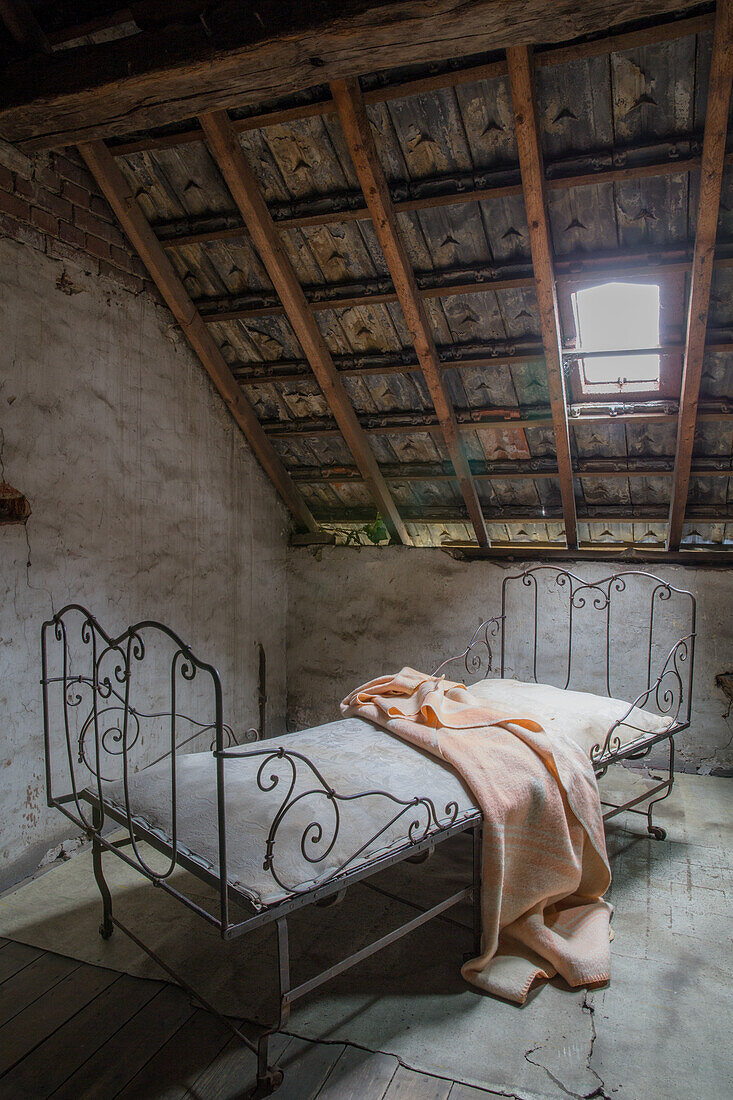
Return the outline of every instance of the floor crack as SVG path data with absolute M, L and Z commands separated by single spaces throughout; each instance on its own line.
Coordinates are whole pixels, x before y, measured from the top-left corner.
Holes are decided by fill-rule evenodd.
M 595 1007 L 590 998 L 592 996 L 587 989 L 584 992 L 582 1006 L 583 1010 L 588 1012 L 590 1021 L 591 1033 L 588 1051 L 586 1059 L 586 1064 L 588 1069 L 599 1082 L 599 1087 L 592 1093 L 586 1095 L 586 1100 L 596 1097 L 600 1100 L 610 1100 L 605 1090 L 605 1084 L 600 1076 L 591 1064 L 595 1044 L 597 1037 L 597 1032 L 595 1024 Z
M 570 1090 L 544 1065 L 540 1062 L 534 1060 L 530 1056 L 533 1052 L 540 1048 L 534 1047 L 529 1050 L 524 1052 L 524 1057 L 526 1061 L 544 1071 L 550 1078 L 566 1095 L 571 1097 L 575 1100 L 585 1100 L 585 1097 L 581 1094 Z M 594 1096 L 599 1094 L 593 1093 Z

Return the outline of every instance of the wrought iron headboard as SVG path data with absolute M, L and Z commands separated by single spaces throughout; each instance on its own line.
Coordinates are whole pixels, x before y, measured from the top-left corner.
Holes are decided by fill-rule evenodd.
M 696 601 L 691 592 L 679 588 L 650 573 L 638 570 L 624 570 L 591 582 L 566 569 L 550 565 L 538 565 L 503 578 L 500 613 L 481 622 L 464 650 L 441 663 L 434 673 L 442 673 L 458 662 L 470 677 L 507 676 L 626 698 L 633 694 L 635 706 L 652 708 L 672 717 L 674 729 L 684 728 L 690 723 L 696 623 Z M 639 680 L 637 686 L 620 677 L 615 659 L 618 640 L 615 636 L 622 626 L 630 633 L 643 632 L 644 644 L 638 664 Z M 595 675 L 589 683 L 588 671 L 594 652 Z M 614 748 L 613 730 L 603 751 Z M 674 605 L 675 615 L 662 615 L 662 610 Z M 495 665 L 495 648 L 499 654 L 498 670 Z M 622 611 L 626 617 L 622 624 L 618 618 Z
M 199 739 L 199 746 L 222 752 L 238 743 L 232 729 L 223 720 L 222 691 L 219 673 L 212 665 L 199 659 L 177 634 L 159 621 L 141 621 L 112 638 L 85 607 L 71 603 L 43 624 L 41 644 L 44 737 L 47 803 L 57 808 L 89 835 L 102 833 L 105 823 L 104 783 L 119 778 L 123 783 L 126 826 L 132 856 L 118 855 L 159 885 L 169 879 L 178 864 L 177 819 L 177 758 L 183 749 Z M 136 841 L 129 785 L 138 752 L 140 767 L 169 759 L 172 835 L 172 854 L 165 869 L 155 869 L 146 860 Z M 181 695 L 194 695 L 194 681 L 198 717 L 182 712 Z M 223 803 L 220 809 L 221 849 L 225 847 Z M 81 791 L 94 792 L 94 812 Z M 162 663 L 165 675 L 150 675 L 146 660 L 159 672 Z M 257 731 L 248 729 L 245 740 L 257 739 Z M 110 770 L 116 762 L 121 774 L 115 777 Z

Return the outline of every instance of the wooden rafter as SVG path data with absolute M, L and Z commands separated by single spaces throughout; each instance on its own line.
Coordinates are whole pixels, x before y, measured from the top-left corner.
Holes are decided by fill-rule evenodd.
M 238 138 L 226 113 L 222 111 L 201 116 L 200 121 L 209 148 L 247 225 L 254 244 L 267 270 L 301 346 L 343 436 L 363 476 L 371 496 L 393 537 L 409 545 L 411 540 L 337 371 L 325 340 L 315 320 L 268 209 L 258 183 L 248 164 Z
M 687 502 L 704 353 L 725 153 L 727 125 L 733 79 L 733 0 L 718 0 L 709 81 L 701 170 L 696 237 L 693 257 L 682 382 L 677 435 L 675 470 L 670 504 L 667 548 L 675 551 L 680 545 Z
M 102 141 L 81 145 L 79 150 L 126 233 L 221 396 L 251 445 L 255 454 L 298 523 L 310 531 L 318 531 L 318 525 L 259 421 L 252 407 L 241 391 L 219 349 L 151 228 L 113 158 Z
M 516 46 L 506 51 L 524 198 L 535 277 L 535 285 L 550 397 L 567 547 L 577 546 L 577 526 L 567 412 L 562 363 L 561 336 L 550 231 L 546 207 L 545 178 L 537 115 L 531 52 L 528 46 Z
M 78 144 L 163 123 L 180 121 L 211 110 L 251 104 L 311 87 L 315 81 L 330 81 L 373 69 L 443 60 L 449 43 L 454 54 L 467 55 L 529 41 L 553 43 L 605 30 L 616 21 L 650 18 L 691 8 L 690 0 L 589 0 L 559 8 L 553 0 L 478 0 L 457 6 L 454 0 L 438 0 L 428 5 L 421 0 L 322 0 L 316 5 L 297 0 L 259 0 L 258 4 L 228 5 L 226 19 L 182 25 L 173 13 L 169 24 L 85 51 L 83 66 L 71 50 L 54 56 L 52 65 L 15 67 L 0 100 L 0 134 L 26 150 Z
M 399 228 L 384 172 L 378 157 L 358 79 L 354 78 L 333 83 L 331 89 L 345 138 L 394 286 L 415 351 L 433 403 L 462 495 L 480 547 L 489 543 L 480 501 L 463 446 L 451 400 L 443 378 L 433 335 L 412 267 Z

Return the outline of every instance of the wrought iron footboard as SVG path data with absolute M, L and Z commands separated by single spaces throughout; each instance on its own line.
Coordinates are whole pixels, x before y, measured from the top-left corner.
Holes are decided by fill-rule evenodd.
M 503 578 L 500 613 L 481 622 L 463 651 L 444 660 L 433 674 L 445 674 L 455 668 L 457 675 L 486 678 L 493 672 L 501 679 L 513 674 L 522 679 L 624 698 L 634 697 L 625 714 L 614 723 L 590 753 L 597 771 L 603 772 L 611 760 L 651 749 L 654 738 L 640 728 L 638 741 L 622 745 L 618 727 L 634 725 L 627 720 L 636 706 L 671 719 L 663 738 L 690 726 L 696 628 L 696 602 L 693 595 L 646 571 L 626 570 L 590 582 L 564 568 L 541 564 Z M 643 629 L 644 640 L 638 667 L 643 671 L 642 682 L 635 687 L 617 670 L 624 660 L 628 664 L 628 645 L 623 639 L 635 627 Z M 661 609 L 674 605 L 674 613 L 663 617 Z M 589 669 L 589 655 L 596 652 L 595 669 Z
M 220 928 L 224 937 L 252 921 L 230 917 L 232 896 L 227 869 L 226 769 L 228 760 L 257 760 L 256 783 L 259 791 L 273 794 L 272 815 L 262 854 L 262 867 L 292 900 L 314 894 L 314 886 L 288 880 L 280 869 L 279 856 L 296 807 L 314 806 L 313 815 L 296 840 L 305 864 L 313 868 L 319 896 L 327 895 L 345 876 L 356 875 L 366 853 L 389 849 L 389 858 L 422 849 L 434 836 L 451 832 L 460 810 L 454 801 L 441 808 L 426 794 L 404 799 L 382 788 L 346 793 L 334 789 L 313 761 L 300 752 L 277 745 L 252 749 L 239 745 L 232 727 L 224 722 L 221 680 L 215 667 L 199 659 L 180 637 L 163 624 L 150 620 L 138 623 L 113 638 L 81 604 L 66 606 L 42 627 L 42 677 L 47 800 L 90 837 Z M 204 869 L 182 841 L 179 814 L 178 758 L 183 749 L 208 748 L 214 756 L 216 771 L 217 863 L 213 870 Z M 167 761 L 169 772 L 168 835 L 164 840 L 136 810 L 132 776 L 139 770 Z M 323 875 L 317 876 L 339 841 L 345 809 L 368 798 L 381 808 L 380 823 Z M 177 867 L 188 869 L 219 889 L 218 913 L 208 912 L 171 883 Z M 139 845 L 142 838 L 165 855 L 164 867 L 154 866 Z M 110 841 L 104 833 L 110 821 L 125 828 L 126 839 Z M 122 800 L 110 800 L 107 783 L 121 781 Z M 401 835 L 386 844 L 388 832 L 400 822 Z M 243 738 L 258 740 L 258 732 L 250 728 Z M 181 694 L 187 695 L 187 712 L 182 709 Z M 294 843 L 291 829 L 286 843 Z

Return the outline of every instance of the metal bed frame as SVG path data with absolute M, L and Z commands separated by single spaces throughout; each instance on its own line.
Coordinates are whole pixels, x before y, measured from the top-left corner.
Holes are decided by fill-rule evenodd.
M 232 727 L 224 723 L 221 680 L 215 667 L 199 659 L 177 634 L 158 621 L 141 621 L 113 638 L 82 605 L 69 604 L 43 624 L 41 644 L 45 759 L 48 803 L 66 815 L 91 841 L 94 873 L 102 900 L 101 936 L 107 939 L 117 927 L 205 1008 L 213 1013 L 257 1056 L 257 1082 L 251 1097 L 267 1096 L 282 1083 L 282 1070 L 268 1062 L 268 1040 L 286 1025 L 293 1002 L 466 899 L 472 900 L 473 956 L 481 952 L 481 813 L 459 817 L 455 802 L 439 809 L 424 793 L 405 801 L 380 788 L 347 795 L 334 790 L 307 755 L 280 746 L 248 748 L 239 745 Z M 578 614 L 584 609 L 601 615 L 604 625 L 603 668 L 606 694 L 612 695 L 612 608 L 632 577 L 652 589 L 643 622 L 646 638 L 645 685 L 628 709 L 653 705 L 673 720 L 663 734 L 644 734 L 622 746 L 617 730 L 625 718 L 617 720 L 591 754 L 597 777 L 616 761 L 645 757 L 658 743 L 668 743 L 668 776 L 625 804 L 608 806 L 604 819 L 624 811 L 645 814 L 650 834 L 663 839 L 665 831 L 652 823 L 652 807 L 670 794 L 674 780 L 674 736 L 690 723 L 696 613 L 694 596 L 646 572 L 629 570 L 591 582 L 555 566 L 537 566 L 503 579 L 501 613 L 481 622 L 464 651 L 440 663 L 434 674 L 457 662 L 469 676 L 488 676 L 494 669 L 494 647 L 500 650 L 499 676 L 512 671 L 507 660 L 515 635 L 525 640 L 531 679 L 536 680 L 548 639 L 561 656 L 566 689 L 574 678 Z M 253 1038 L 223 1016 L 115 915 L 101 859 L 104 852 L 112 853 L 218 929 L 226 941 L 273 922 L 277 937 L 279 1015 L 270 1027 L 257 1028 Z M 292 983 L 287 918 L 305 905 L 338 903 L 348 888 L 401 861 L 423 862 L 440 842 L 467 830 L 472 833 L 472 883 L 300 985 Z M 260 791 L 273 793 L 273 816 L 263 854 L 263 867 L 287 893 L 286 899 L 258 908 L 227 879 L 226 762 L 245 755 L 260 759 L 256 780 Z M 278 873 L 278 831 L 292 808 L 307 799 L 314 805 L 314 819 L 301 831 L 300 846 L 304 860 L 317 867 L 333 849 L 349 804 L 367 798 L 384 807 L 384 823 L 325 879 L 309 887 L 287 886 Z M 216 760 L 218 867 L 206 868 L 179 842 L 176 759 L 181 750 L 204 736 Z M 171 836 L 163 839 L 136 816 L 128 788 L 135 752 L 141 752 L 144 767 L 167 759 L 170 764 Z M 152 640 L 157 654 L 164 647 L 167 673 L 163 706 L 136 706 L 137 693 L 149 699 L 151 689 L 142 672 Z M 661 609 L 667 601 L 677 601 L 686 625 L 658 665 L 653 661 L 662 631 Z M 169 881 L 179 866 L 216 889 L 217 904 L 208 910 Z M 544 605 L 538 578 L 568 613 L 565 640 L 541 630 Z M 361 863 L 356 862 L 399 819 L 410 820 L 405 842 Z M 124 808 L 112 804 L 104 795 L 105 769 L 115 761 L 122 771 Z M 200 719 L 182 713 L 180 695 L 198 685 L 206 714 Z M 511 617 L 511 595 L 517 585 L 529 599 L 529 617 Z M 152 867 L 139 847 L 142 840 L 168 860 L 163 870 Z M 165 748 L 155 761 L 143 758 L 150 744 L 164 736 Z M 108 830 L 110 823 L 125 828 L 121 840 Z M 294 793 L 302 776 L 308 777 L 307 789 Z M 63 776 L 62 793 L 56 793 L 59 766 Z M 245 739 L 258 738 L 260 731 L 248 730 Z M 259 691 L 262 725 L 264 688 Z M 148 723 L 157 735 L 145 736 Z

